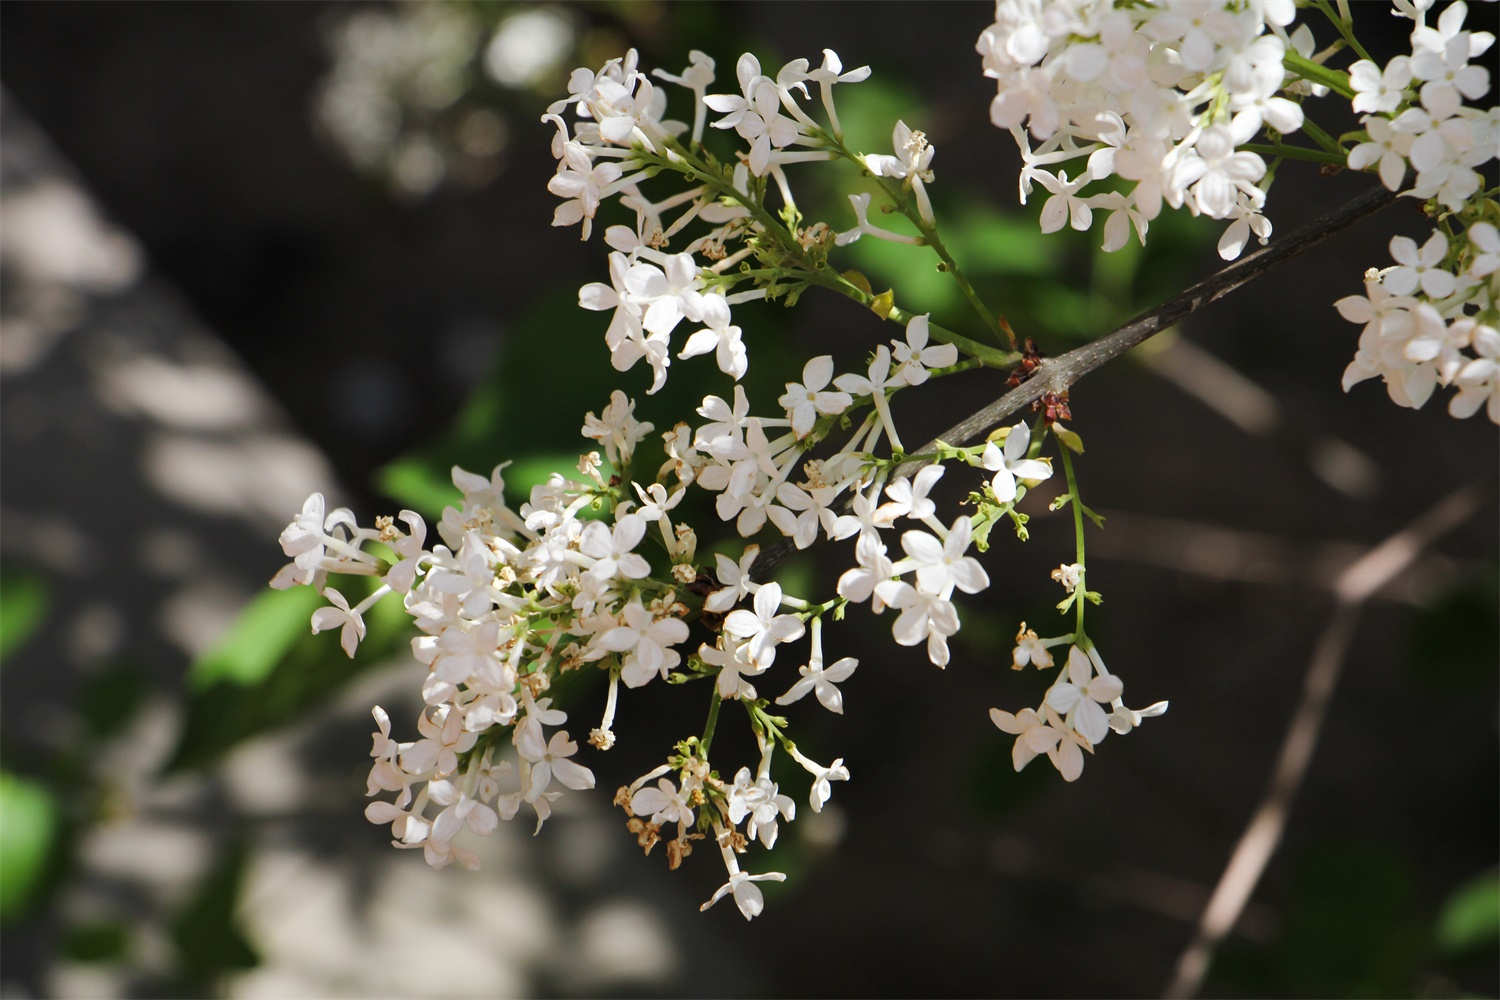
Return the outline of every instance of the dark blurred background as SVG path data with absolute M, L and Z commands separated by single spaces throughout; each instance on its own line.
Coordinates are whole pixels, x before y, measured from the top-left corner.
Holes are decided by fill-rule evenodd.
M 1095 235 L 1038 236 L 1033 205 L 1015 205 L 1016 152 L 985 115 L 992 92 L 972 48 L 993 10 L 977 4 L 5 4 L 0 27 L 3 138 L 0 583 L 4 593 L 0 986 L 7 995 L 683 994 L 688 995 L 1131 995 L 1160 993 L 1267 782 L 1343 568 L 1466 483 L 1485 490 L 1481 511 L 1438 541 L 1365 608 L 1285 838 L 1203 985 L 1208 995 L 1498 994 L 1496 433 L 1493 424 L 1395 408 L 1377 385 L 1337 389 L 1358 333 L 1332 310 L 1396 235 L 1427 232 L 1415 205 L 1388 208 L 1078 385 L 1073 399 L 1083 493 L 1109 520 L 1090 540 L 1091 580 L 1106 596 L 1089 627 L 1136 705 L 1170 698 L 1170 714 L 1104 746 L 1072 786 L 1039 763 L 1018 776 L 985 710 L 1035 704 L 1044 682 L 1006 669 L 1017 622 L 1059 632 L 1048 569 L 1071 559 L 1071 523 L 1036 492 L 1029 543 L 995 535 L 988 592 L 967 602 L 952 665 L 940 674 L 860 614 L 828 632 L 829 648 L 861 657 L 838 719 L 805 702 L 792 712 L 799 744 L 821 761 L 842 755 L 854 778 L 752 867 L 789 873 L 751 926 L 727 905 L 697 914 L 722 874 L 707 854 L 669 875 L 660 856 L 642 858 L 603 793 L 579 797 L 533 841 L 519 825 L 488 844 L 483 874 L 431 873 L 360 816 L 369 704 L 379 700 L 407 727 L 420 669 L 404 658 L 400 615 L 375 616 L 359 662 L 346 663 L 331 636 L 306 637 L 307 595 L 266 595 L 260 586 L 282 562 L 274 536 L 311 490 L 325 490 L 367 522 L 402 505 L 440 512 L 454 461 L 481 472 L 508 458 L 518 490 L 577 457 L 581 419 L 619 383 L 600 344 L 604 318 L 575 308 L 577 286 L 604 276 L 605 247 L 551 228 L 549 129 L 536 121 L 575 65 L 596 66 L 634 44 L 646 66 L 679 71 L 694 47 L 717 59 L 721 84 L 747 48 L 769 66 L 828 47 L 875 76 L 839 96 L 852 144 L 883 153 L 898 116 L 936 144 L 934 203 L 956 255 L 1019 330 L 1056 354 L 1160 301 L 1217 267 L 1217 224 L 1162 217 L 1147 248 L 1100 255 Z M 735 313 L 752 348 L 750 396 L 762 410 L 811 352 L 849 361 L 892 332 L 849 303 L 809 293 L 795 309 L 748 305 Z M 616 751 L 588 758 L 605 790 L 639 775 L 702 722 L 697 692 L 656 687 L 624 699 Z M 963 304 L 920 251 L 862 240 L 848 258 L 915 308 L 963 327 Z M 1287 165 L 1268 212 L 1282 233 L 1375 182 Z M 979 372 L 903 414 L 920 438 L 998 395 L 995 375 Z M 664 429 L 727 380 L 682 367 L 638 412 Z M 844 175 L 792 172 L 803 211 L 845 228 Z M 1367 41 L 1377 54 L 1403 51 L 1398 21 L 1372 9 Z M 838 557 L 788 567 L 822 590 L 836 577 Z M 572 714 L 589 720 L 601 693 L 585 687 Z

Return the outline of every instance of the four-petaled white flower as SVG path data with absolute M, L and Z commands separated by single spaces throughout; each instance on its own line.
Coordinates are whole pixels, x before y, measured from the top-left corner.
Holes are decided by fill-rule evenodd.
M 727 895 L 732 893 L 736 905 L 747 921 L 757 916 L 763 911 L 764 903 L 763 895 L 757 886 L 752 883 L 763 881 L 785 881 L 785 873 L 775 872 L 753 875 L 738 870 L 737 866 L 730 875 L 729 880 L 716 891 L 711 898 L 700 907 L 700 911 L 705 911 L 711 907 Z
M 549 742 L 543 742 L 543 732 L 540 725 L 529 719 L 516 730 L 516 748 L 521 757 L 531 764 L 531 781 L 527 793 L 528 799 L 541 795 L 548 787 L 553 777 L 568 788 L 580 790 L 594 787 L 595 781 L 592 771 L 569 758 L 577 752 L 579 746 L 570 739 L 565 731 L 554 732 Z
M 777 785 L 764 775 L 753 779 L 749 767 L 741 767 L 728 794 L 730 823 L 737 825 L 748 818 L 745 833 L 747 838 L 759 839 L 766 848 L 774 847 L 778 832 L 778 816 L 790 822 L 795 817 L 795 803 L 790 797 L 779 793 Z
M 811 359 L 804 365 L 801 383 L 786 383 L 786 391 L 777 401 L 787 412 L 795 435 L 801 439 L 811 431 L 819 414 L 837 416 L 852 406 L 852 398 L 848 392 L 826 389 L 833 377 L 834 367 L 832 356 L 822 355 Z
M 665 677 L 668 671 L 680 662 L 680 654 L 672 647 L 686 640 L 689 633 L 688 626 L 681 619 L 669 616 L 657 619 L 637 598 L 624 607 L 622 624 L 600 634 L 596 640 L 600 648 L 612 652 L 627 654 L 622 661 L 621 677 L 629 688 L 641 687 L 657 676 Z
M 981 456 L 981 464 L 984 469 L 996 473 L 991 480 L 991 486 L 998 501 L 1002 503 L 1013 502 L 1017 493 L 1017 480 L 1047 480 L 1052 474 L 1051 465 L 1040 459 L 1029 459 L 1025 457 L 1030 445 L 1030 430 L 1022 420 L 1012 427 L 1005 441 L 1003 450 L 992 441 L 987 444 Z
M 955 345 L 943 343 L 929 345 L 930 333 L 929 315 L 923 314 L 912 318 L 905 328 L 905 343 L 896 342 L 893 347 L 894 375 L 908 385 L 915 386 L 925 383 L 929 376 L 929 369 L 950 367 L 958 362 L 958 351 Z
M 680 791 L 670 779 L 663 778 L 658 781 L 657 787 L 644 787 L 636 791 L 630 798 L 630 809 L 638 816 L 649 817 L 650 822 L 659 826 L 671 824 L 690 825 L 694 822 L 694 810 L 687 802 L 687 795 Z
M 955 587 L 966 593 L 977 593 L 989 585 L 989 578 L 977 560 L 966 555 L 972 536 L 971 522 L 966 515 L 960 515 L 949 529 L 946 539 L 941 541 L 927 532 L 914 530 L 902 534 L 901 543 L 910 563 L 915 567 L 918 589 L 948 599 Z
M 782 695 L 775 700 L 778 705 L 788 705 L 798 701 L 810 691 L 814 692 L 817 699 L 827 710 L 839 714 L 843 713 L 842 693 L 836 685 L 851 676 L 859 663 L 855 657 L 843 657 L 825 668 L 820 662 L 814 661 L 799 667 L 800 678 Z
M 1070 648 L 1067 664 L 1068 681 L 1058 680 L 1047 693 L 1046 705 L 1065 715 L 1068 724 L 1092 744 L 1098 744 L 1107 736 L 1110 728 L 1107 714 L 1101 706 L 1121 696 L 1123 685 L 1119 678 L 1113 674 L 1094 676 L 1094 667 L 1088 655 L 1076 645 Z
M 341 593 L 333 588 L 325 588 L 323 594 L 333 606 L 321 608 L 314 612 L 311 619 L 311 629 L 314 634 L 337 627 L 340 627 L 340 640 L 342 648 L 350 658 L 354 657 L 359 642 L 365 637 L 366 627 L 361 614 L 357 608 L 351 608 Z
M 1039 669 L 1051 668 L 1054 664 L 1054 660 L 1047 646 L 1034 630 L 1028 629 L 1024 620 L 1018 632 L 1012 660 L 1013 669 L 1020 670 L 1033 664 Z
M 753 602 L 754 610 L 740 609 L 731 612 L 725 619 L 724 628 L 727 633 L 748 643 L 748 659 L 763 669 L 770 666 L 774 660 L 776 644 L 794 641 L 804 634 L 805 628 L 799 617 L 793 614 L 778 614 L 782 601 L 782 589 L 778 583 L 772 582 L 760 585 Z
M 810 788 L 809 801 L 812 810 L 816 813 L 820 812 L 831 796 L 831 783 L 835 781 L 849 781 L 850 773 L 843 763 L 843 758 L 836 758 L 828 767 L 819 769 L 814 772 L 814 779 Z

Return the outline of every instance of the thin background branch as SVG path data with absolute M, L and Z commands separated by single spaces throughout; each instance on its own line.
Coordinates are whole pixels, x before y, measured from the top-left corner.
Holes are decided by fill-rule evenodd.
M 1252 895 L 1284 833 L 1291 804 L 1307 772 L 1362 607 L 1371 596 L 1408 568 L 1428 545 L 1472 516 L 1487 497 L 1484 488 L 1471 485 L 1454 493 L 1372 549 L 1342 573 L 1335 584 L 1335 608 L 1314 649 L 1304 682 L 1303 692 L 1280 750 L 1268 789 L 1239 840 L 1200 919 L 1193 939 L 1179 958 L 1164 995 L 1169 998 L 1195 997 L 1202 985 L 1217 946 L 1232 929 Z

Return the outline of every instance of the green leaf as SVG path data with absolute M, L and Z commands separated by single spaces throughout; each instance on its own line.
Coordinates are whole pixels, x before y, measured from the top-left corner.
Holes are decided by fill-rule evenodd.
M 225 972 L 255 967 L 259 962 L 259 958 L 239 927 L 236 909 L 248 857 L 248 853 L 242 842 L 235 842 L 204 879 L 193 896 L 170 922 L 170 933 L 177 950 L 180 976 L 191 991 L 202 994 L 217 991 L 211 989 Z
M 1491 871 L 1474 878 L 1454 892 L 1443 906 L 1436 929 L 1436 937 L 1439 947 L 1448 954 L 1462 953 L 1500 940 L 1500 872 Z
M 301 637 L 310 633 L 310 616 L 323 602 L 322 596 L 311 588 L 299 586 L 284 590 L 268 590 L 251 601 L 235 623 L 214 648 L 194 661 L 189 670 L 189 683 L 194 690 L 201 691 L 220 681 L 247 687 L 264 681 L 289 650 Z
M 33 889 L 44 873 L 49 854 L 57 835 L 58 817 L 55 802 L 46 787 L 0 771 L 0 822 L 3 826 L 3 834 L 0 838 L 0 918 L 9 921 L 23 909 Z
M 455 504 L 459 499 L 459 493 L 452 483 L 450 468 L 442 467 L 425 456 L 406 456 L 390 462 L 375 473 L 375 482 L 379 489 L 405 506 L 417 511 L 430 519 L 438 517 L 445 506 Z
M 61 953 L 73 961 L 84 962 L 113 962 L 124 958 L 130 943 L 130 928 L 123 923 L 112 921 L 98 921 L 81 924 L 68 930 L 61 946 Z
M 48 607 L 48 587 L 41 577 L 0 567 L 0 661 L 4 660 L 30 636 L 43 623 Z

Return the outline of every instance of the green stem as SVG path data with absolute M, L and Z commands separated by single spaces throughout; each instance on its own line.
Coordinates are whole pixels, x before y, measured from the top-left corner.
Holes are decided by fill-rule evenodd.
M 1326 86 L 1347 99 L 1353 97 L 1354 93 L 1346 73 L 1328 68 L 1288 48 L 1283 56 L 1283 65 L 1289 71 L 1312 82 Z
M 924 241 L 938 256 L 943 264 L 943 268 L 954 280 L 965 298 L 980 320 L 988 334 L 1005 337 L 1009 348 L 1014 352 L 1017 347 L 1014 334 L 1008 324 L 1001 324 L 983 301 L 942 240 L 935 225 L 924 220 L 916 206 L 914 197 L 902 183 L 889 178 L 876 176 L 875 180 L 890 200 L 920 232 Z M 839 137 L 827 136 L 833 150 L 863 170 L 868 169 L 862 160 L 847 147 Z
M 1368 53 L 1353 34 L 1352 24 L 1337 13 L 1326 0 L 1316 0 L 1314 7 L 1321 11 L 1328 20 L 1335 26 L 1343 40 L 1352 48 L 1361 59 L 1373 61 Z
M 1085 557 L 1085 543 L 1082 505 L 1070 452 L 1064 444 L 1059 448 L 1062 458 L 1067 482 L 1070 493 L 1075 533 L 1075 561 L 1085 568 L 1081 571 L 1079 583 L 1074 593 L 1076 613 L 1076 631 L 1079 638 L 1084 636 L 1084 623 L 1087 587 L 1087 573 Z
M 703 734 L 699 742 L 699 751 L 702 759 L 706 761 L 715 732 L 722 700 L 716 687 L 711 696 L 709 711 Z
M 1301 130 L 1331 154 L 1337 155 L 1339 163 L 1343 163 L 1346 157 L 1346 153 L 1335 138 L 1310 119 L 1305 117 Z
M 1266 157 L 1291 159 L 1343 166 L 1347 163 L 1347 156 L 1337 155 L 1327 151 L 1283 144 L 1259 143 L 1252 143 L 1239 147 Z

